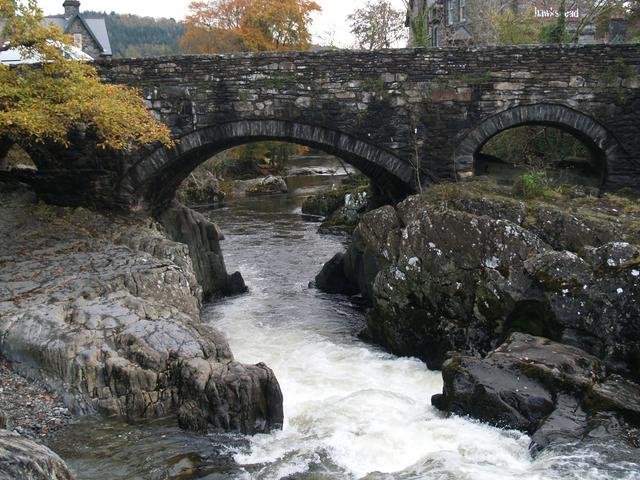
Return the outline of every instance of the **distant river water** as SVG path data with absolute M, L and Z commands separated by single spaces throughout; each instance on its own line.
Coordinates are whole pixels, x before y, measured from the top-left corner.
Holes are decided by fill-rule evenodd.
M 566 455 L 561 452 L 547 452 L 533 460 L 528 453 L 529 437 L 519 432 L 497 429 L 464 418 L 444 416 L 430 405 L 430 396 L 442 390 L 441 373 L 430 371 L 419 360 L 396 357 L 358 339 L 357 334 L 364 326 L 364 315 L 345 297 L 327 295 L 307 286 L 324 262 L 345 246 L 345 238 L 317 234 L 318 224 L 303 219 L 300 209 L 303 198 L 337 181 L 336 177 L 324 176 L 289 178 L 290 194 L 231 200 L 225 208 L 205 212 L 226 234 L 223 249 L 229 271 L 241 270 L 250 289 L 250 293 L 208 305 L 203 318 L 226 334 L 237 360 L 247 363 L 264 362 L 274 370 L 284 394 L 285 424 L 282 431 L 251 437 L 224 434 L 202 437 L 176 429 L 171 419 L 131 425 L 91 417 L 66 430 L 53 446 L 77 473 L 79 480 L 190 479 L 292 479 L 445 480 L 640 479 L 637 465 L 615 460 L 615 452 L 585 451 Z M 314 159 L 312 165 L 327 166 L 329 159 Z

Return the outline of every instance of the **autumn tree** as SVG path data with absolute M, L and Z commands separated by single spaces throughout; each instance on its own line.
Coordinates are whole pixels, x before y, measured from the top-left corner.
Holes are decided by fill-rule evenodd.
M 371 50 L 389 48 L 405 36 L 405 29 L 404 25 L 406 13 L 394 9 L 388 0 L 369 0 L 363 8 L 357 9 L 351 14 L 347 18 L 350 25 L 350 30 L 356 40 L 356 48 Z
M 169 145 L 171 141 L 167 127 L 159 123 L 147 112 L 142 98 L 137 90 L 118 85 L 102 84 L 94 67 L 86 63 L 65 60 L 63 51 L 73 43 L 56 27 L 45 24 L 43 15 L 35 0 L 20 2 L 16 0 L 0 0 L 0 17 L 5 19 L 0 36 L 3 40 L 0 50 L 17 49 L 24 58 L 39 59 L 40 65 L 0 66 L 0 143 L 7 145 L 18 139 L 23 144 L 51 141 L 67 146 L 68 140 L 67 135 L 72 128 L 92 130 L 98 139 L 100 147 L 121 150 L 135 146 L 159 141 Z
M 221 53 L 239 51 L 263 51 L 304 50 L 311 45 L 311 36 L 308 28 L 311 21 L 311 13 L 320 10 L 319 4 L 311 0 L 211 0 L 192 2 L 189 7 L 190 12 L 185 21 L 187 30 L 181 41 L 183 48 L 190 53 Z

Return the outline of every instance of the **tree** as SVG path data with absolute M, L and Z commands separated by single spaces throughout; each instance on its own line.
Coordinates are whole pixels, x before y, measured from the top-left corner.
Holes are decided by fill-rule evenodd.
M 411 11 L 408 15 L 409 28 L 411 33 L 410 38 L 410 47 L 424 48 L 429 46 L 430 42 L 430 38 L 428 24 L 428 20 L 429 16 L 427 11 L 425 11 L 414 14 Z
M 512 45 L 535 44 L 539 42 L 541 28 L 530 10 L 524 15 L 515 12 L 510 8 L 494 14 L 492 18 L 496 34 L 496 40 L 499 45 Z
M 67 135 L 72 128 L 92 130 L 98 139 L 100 147 L 119 150 L 159 141 L 167 145 L 172 144 L 168 128 L 154 119 L 145 108 L 144 101 L 137 90 L 118 85 L 101 84 L 97 71 L 90 64 L 64 60 L 63 49 L 71 45 L 71 39 L 64 35 L 57 27 L 45 25 L 43 15 L 35 0 L 20 2 L 16 0 L 0 0 L 0 18 L 6 19 L 0 37 L 4 39 L 0 50 L 17 48 L 24 58 L 37 58 L 42 63 L 38 66 L 22 65 L 11 67 L 0 65 L 0 139 L 10 138 L 24 143 L 51 141 L 68 146 Z
M 560 0 L 560 4 L 558 10 L 558 17 L 552 22 L 548 24 L 542 29 L 541 37 L 542 43 L 553 44 L 563 43 L 567 41 L 566 16 L 566 7 L 565 0 Z
M 369 0 L 363 8 L 357 9 L 351 14 L 347 18 L 350 25 L 350 30 L 356 39 L 356 48 L 371 50 L 390 48 L 405 35 L 404 21 L 406 16 L 405 12 L 398 11 L 394 9 L 388 0 Z
M 311 45 L 311 37 L 308 27 L 311 21 L 311 14 L 315 11 L 320 11 L 318 4 L 311 0 L 212 0 L 208 1 L 194 1 L 189 5 L 190 12 L 185 21 L 187 30 L 181 41 L 183 48 L 190 53 L 221 53 L 239 51 L 272 51 L 306 49 Z

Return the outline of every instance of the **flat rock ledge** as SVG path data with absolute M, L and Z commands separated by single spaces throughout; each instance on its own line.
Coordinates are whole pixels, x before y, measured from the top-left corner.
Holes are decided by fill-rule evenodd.
M 0 430 L 0 480 L 74 480 L 75 476 L 71 472 L 59 456 L 46 447 L 6 430 Z
M 7 247 L 0 252 L 0 350 L 20 372 L 41 380 L 61 396 L 65 404 L 76 414 L 95 412 L 135 419 L 177 415 L 181 426 L 203 432 L 210 429 L 251 434 L 281 427 L 283 418 L 281 390 L 273 373 L 265 364 L 247 365 L 236 362 L 223 335 L 200 320 L 202 289 L 197 281 L 187 245 L 168 240 L 162 227 L 147 216 L 102 215 L 85 210 L 48 206 L 37 202 L 32 192 L 22 185 L 0 183 L 0 244 Z

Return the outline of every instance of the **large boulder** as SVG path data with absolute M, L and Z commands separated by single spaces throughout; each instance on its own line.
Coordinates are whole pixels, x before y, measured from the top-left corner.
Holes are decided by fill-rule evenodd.
M 8 431 L 0 429 L 0 480 L 75 480 L 74 475 L 59 456 L 46 447 Z
M 176 196 L 177 200 L 186 205 L 202 205 L 221 204 L 225 198 L 225 194 L 222 190 L 219 181 L 215 175 L 205 168 L 201 167 L 193 171 L 181 185 L 176 192 Z
M 484 358 L 458 354 L 446 361 L 443 367 L 444 393 L 433 396 L 432 402 L 439 409 L 460 415 L 467 415 L 497 426 L 525 431 L 532 434 L 532 450 L 538 451 L 549 446 L 588 441 L 598 429 L 609 433 L 608 424 L 615 423 L 617 428 L 608 434 L 612 442 L 627 439 L 627 444 L 638 446 L 640 419 L 640 386 L 616 375 L 607 375 L 603 364 L 595 357 L 580 349 L 526 334 L 514 333 L 498 348 Z
M 187 245 L 168 240 L 163 234 L 163 228 L 148 217 L 101 215 L 81 209 L 74 210 L 33 203 L 27 193 L 5 192 L 0 207 L 0 243 L 5 246 L 0 255 L 0 351 L 22 372 L 41 380 L 62 396 L 66 404 L 76 413 L 98 412 L 135 419 L 178 414 L 182 425 L 199 430 L 210 428 L 248 433 L 265 432 L 282 425 L 282 396 L 273 372 L 263 364 L 245 365 L 235 361 L 224 336 L 200 320 L 202 289 L 198 283 Z M 200 234 L 205 238 L 211 230 L 203 230 Z
M 521 331 L 577 346 L 602 359 L 608 368 L 624 376 L 640 380 L 640 233 L 637 228 L 640 212 L 632 200 L 611 195 L 600 198 L 561 196 L 529 202 L 513 198 L 508 190 L 478 182 L 435 186 L 423 195 L 410 197 L 395 207 L 386 206 L 365 214 L 354 232 L 352 242 L 344 258 L 346 278 L 372 302 L 368 317 L 368 336 L 396 354 L 414 356 L 424 359 L 431 368 L 440 368 L 450 350 L 482 356 L 494 349 L 513 331 Z

